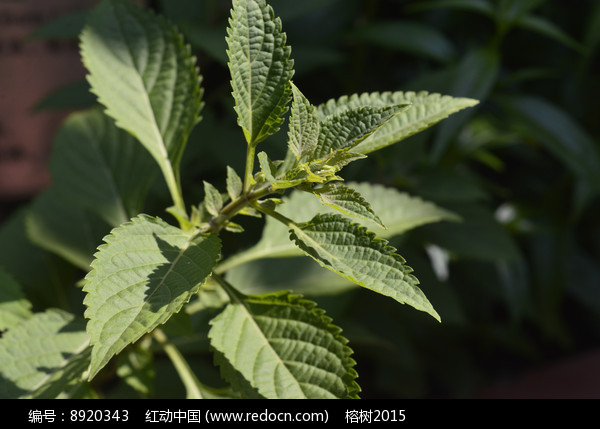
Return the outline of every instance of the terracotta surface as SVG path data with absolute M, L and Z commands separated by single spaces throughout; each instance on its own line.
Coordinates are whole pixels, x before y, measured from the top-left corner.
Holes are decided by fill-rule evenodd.
M 51 91 L 63 85 L 80 79 L 84 74 L 84 69 L 80 61 L 76 41 L 61 41 L 27 40 L 27 36 L 42 23 L 72 11 L 82 10 L 95 1 L 91 0 L 20 0 L 16 1 L 0 1 L 0 199 L 7 200 L 31 196 L 49 184 L 47 162 L 53 135 L 67 112 L 32 112 L 33 107 Z

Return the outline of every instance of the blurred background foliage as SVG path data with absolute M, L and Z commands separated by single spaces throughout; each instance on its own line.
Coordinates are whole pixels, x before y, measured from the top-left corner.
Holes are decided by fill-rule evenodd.
M 328 287 L 327 277 L 315 277 L 304 261 L 283 260 L 264 271 L 259 263 L 231 275 L 265 288 L 293 288 L 315 299 L 343 330 L 354 350 L 364 398 L 460 398 L 478 396 L 486 386 L 519 376 L 548 363 L 596 350 L 600 340 L 600 199 L 600 102 L 600 2 L 593 0 L 564 1 L 547 0 L 271 0 L 276 15 L 281 17 L 295 63 L 294 81 L 314 105 L 345 94 L 375 91 L 419 90 L 480 99 L 481 104 L 451 117 L 429 130 L 376 153 L 344 170 L 347 181 L 367 181 L 391 186 L 433 202 L 462 216 L 461 223 L 445 222 L 423 226 L 391 239 L 420 280 L 423 288 L 442 318 L 442 324 L 394 301 L 353 287 Z M 176 23 L 186 36 L 196 54 L 204 80 L 206 108 L 189 142 L 182 170 L 186 201 L 193 203 L 203 199 L 202 179 L 224 188 L 225 164 L 242 171 L 246 147 L 234 115 L 224 41 L 230 4 L 221 0 L 153 0 L 146 3 Z M 71 284 L 78 278 L 77 268 L 28 242 L 22 228 L 24 212 L 18 209 L 0 230 L 0 262 L 19 279 L 38 307 L 54 306 L 81 308 L 81 292 Z M 52 93 L 39 103 L 38 109 L 80 109 L 95 103 L 84 80 Z M 40 28 L 34 36 L 42 38 L 76 38 L 86 14 L 77 13 Z M 245 249 L 259 239 L 262 222 L 250 219 L 244 225 L 248 234 L 225 235 L 227 253 Z M 263 144 L 273 160 L 285 153 L 285 130 Z M 157 184 L 153 199 L 146 203 L 145 211 L 161 214 L 169 195 Z M 189 346 L 198 353 L 197 371 L 212 382 L 210 369 L 203 363 L 206 340 L 201 346 Z M 157 361 L 157 385 L 171 376 Z M 166 382 L 158 390 L 161 395 L 175 394 Z M 34 256 L 25 265 L 20 257 L 25 251 Z M 292 268 L 298 278 L 288 278 Z

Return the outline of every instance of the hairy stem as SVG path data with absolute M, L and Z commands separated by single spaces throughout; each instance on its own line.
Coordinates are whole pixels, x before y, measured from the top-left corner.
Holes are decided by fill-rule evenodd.
M 244 180 L 244 194 L 248 192 L 251 188 L 253 180 L 253 176 L 255 152 L 256 145 L 250 142 L 247 149 L 246 162 Z
M 222 208 L 218 215 L 213 217 L 208 224 L 205 232 L 217 233 L 226 225 L 229 220 L 245 208 L 253 204 L 257 200 L 265 197 L 275 192 L 274 191 L 271 185 L 267 183 L 254 189 L 251 189 L 240 196 Z

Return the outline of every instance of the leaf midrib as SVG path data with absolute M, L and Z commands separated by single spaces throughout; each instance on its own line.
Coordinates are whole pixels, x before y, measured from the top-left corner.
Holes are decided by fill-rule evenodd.
M 306 395 L 303 390 L 301 384 L 291 372 L 285 363 L 285 362 L 271 346 L 269 340 L 255 320 L 252 313 L 247 306 L 239 297 L 237 294 L 230 294 L 232 301 L 243 309 L 245 314 L 248 316 L 246 320 L 249 319 L 254 328 L 259 332 L 260 336 L 264 341 L 263 347 L 267 347 L 276 358 L 276 359 L 295 383 L 306 398 Z M 236 345 L 236 349 L 235 354 L 239 350 L 238 346 L 242 338 L 239 336 Z M 274 386 L 276 389 L 276 385 L 274 382 Z M 274 376 L 274 370 L 273 373 Z

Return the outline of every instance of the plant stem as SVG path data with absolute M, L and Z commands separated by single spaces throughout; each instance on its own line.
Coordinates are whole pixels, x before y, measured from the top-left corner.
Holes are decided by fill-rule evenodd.
M 252 189 L 244 193 L 221 209 L 218 216 L 214 216 L 210 221 L 206 232 L 210 232 L 217 233 L 225 226 L 228 221 L 243 209 L 251 205 L 258 199 L 266 197 L 274 192 L 271 185 L 267 183 L 253 190 Z
M 259 211 L 274 218 L 282 223 L 288 227 L 291 228 L 296 226 L 296 222 L 295 222 L 291 219 L 275 211 L 259 205 L 260 204 L 253 204 L 253 208 L 254 207 Z
M 171 164 L 167 163 L 162 169 L 164 177 L 172 199 L 175 207 L 177 207 L 182 213 L 187 215 L 185 204 L 183 199 L 181 187 L 179 181 L 176 177 Z
M 256 144 L 252 143 L 248 143 L 246 162 L 244 180 L 244 195 L 251 189 L 253 178 L 254 163 L 255 153 Z
M 186 389 L 188 399 L 202 399 L 203 397 L 202 392 L 204 387 L 203 386 L 192 371 L 184 357 L 179 351 L 168 339 L 162 330 L 156 328 L 153 332 L 154 338 L 159 342 L 174 365 Z

